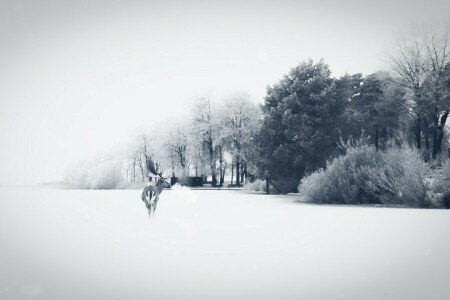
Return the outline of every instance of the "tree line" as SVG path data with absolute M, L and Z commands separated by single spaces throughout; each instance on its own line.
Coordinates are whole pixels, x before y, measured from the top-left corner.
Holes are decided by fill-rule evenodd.
M 449 32 L 447 27 L 444 31 L 437 33 L 428 32 L 413 36 L 393 49 L 390 60 L 391 72 L 378 72 L 365 76 L 361 74 L 348 74 L 339 78 L 332 78 L 330 69 L 322 60 L 315 64 L 311 59 L 294 68 L 277 83 L 268 88 L 263 107 L 264 120 L 258 138 L 259 153 L 270 176 L 277 178 L 295 178 L 294 183 L 321 168 L 325 168 L 328 161 L 345 153 L 339 142 L 362 136 L 368 136 L 371 144 L 378 150 L 387 148 L 390 140 L 414 145 L 426 161 L 434 161 L 448 155 L 443 149 L 448 147 L 448 141 L 444 139 L 446 123 L 450 109 L 450 87 Z M 293 183 L 292 192 L 297 188 Z
M 217 102 L 208 97 L 201 97 L 194 102 L 188 117 L 157 127 L 148 134 L 140 134 L 128 148 L 121 163 L 125 181 L 131 183 L 147 182 L 150 174 L 148 167 L 149 160 L 153 160 L 158 171 L 173 177 L 195 176 L 210 181 L 213 186 L 224 186 L 226 176 L 231 176 L 233 185 L 239 186 L 248 180 L 268 177 L 277 182 L 287 183 L 283 188 L 284 192 L 296 191 L 300 180 L 322 168 L 326 168 L 328 161 L 345 154 L 346 148 L 340 146 L 352 139 L 362 137 L 378 151 L 386 150 L 392 143 L 412 145 L 420 152 L 424 161 L 433 162 L 447 156 L 448 141 L 445 137 L 447 120 L 450 109 L 450 86 L 449 35 L 447 27 L 444 31 L 414 35 L 396 45 L 391 52 L 389 71 L 380 71 L 364 76 L 360 73 L 343 75 L 339 78 L 332 77 L 330 68 L 323 59 L 317 62 L 308 60 L 291 69 L 278 83 L 268 86 L 263 104 L 256 104 L 247 93 L 237 93 Z
M 195 101 L 187 118 L 169 124 L 167 128 L 158 129 L 149 135 L 141 135 L 131 149 L 127 165 L 127 177 L 130 182 L 145 181 L 150 174 L 146 164 L 149 160 L 156 161 L 156 165 L 159 170 L 173 177 L 186 177 L 191 176 L 200 177 L 210 181 L 212 186 L 224 186 L 226 174 L 231 174 L 233 184 L 237 186 L 241 185 L 255 169 L 255 154 L 252 145 L 253 141 L 260 129 L 262 117 L 260 106 L 251 100 L 247 93 L 236 93 L 221 101 L 212 101 L 210 97 L 201 97 Z

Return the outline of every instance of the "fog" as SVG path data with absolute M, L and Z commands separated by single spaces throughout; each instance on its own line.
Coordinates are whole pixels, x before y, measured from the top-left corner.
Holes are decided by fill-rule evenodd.
M 308 58 L 319 59 L 323 57 L 333 71 L 333 76 L 359 72 L 368 74 L 384 67 L 383 58 L 398 33 L 408 29 L 412 23 L 445 18 L 450 10 L 448 1 L 329 1 L 313 3 L 306 1 L 230 1 L 217 2 L 192 1 L 15 1 L 0 1 L 0 140 L 0 184 L 31 184 L 53 180 L 60 180 L 67 165 L 103 153 L 107 153 L 140 131 L 164 124 L 164 120 L 182 118 L 191 99 L 207 93 L 218 99 L 232 92 L 243 90 L 249 92 L 255 102 L 262 102 L 267 85 L 272 85 L 294 66 Z

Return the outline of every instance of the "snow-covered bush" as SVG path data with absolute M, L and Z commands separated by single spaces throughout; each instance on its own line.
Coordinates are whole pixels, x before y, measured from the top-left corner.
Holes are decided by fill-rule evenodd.
M 381 160 L 378 166 L 369 170 L 365 189 L 372 195 L 378 198 L 384 204 L 404 205 L 416 207 L 426 207 L 431 205 L 426 200 L 427 190 L 425 182 L 428 168 L 427 164 L 423 160 L 421 154 L 416 150 L 406 145 L 401 147 L 392 147 L 381 153 Z
M 120 162 L 112 159 L 113 160 L 107 160 L 100 162 L 91 168 L 88 174 L 87 182 L 89 183 L 89 189 L 113 189 L 117 188 L 122 181 L 122 172 Z
M 431 206 L 427 200 L 426 175 L 428 168 L 418 151 L 407 146 L 392 146 L 384 151 L 376 151 L 373 146 L 360 144 L 356 146 L 348 146 L 345 154 L 327 163 L 326 169 L 319 170 L 302 180 L 298 190 L 308 201 L 319 203 L 355 204 L 378 203 L 389 205 L 403 205 L 417 207 Z
M 443 174 L 442 187 L 444 192 L 443 199 L 443 206 L 446 208 L 450 208 L 450 160 L 446 160 L 446 161 L 443 165 L 442 171 L 443 169 Z
M 125 183 L 123 178 L 122 171 L 121 160 L 118 158 L 107 158 L 103 160 L 85 161 L 78 164 L 78 165 L 71 168 L 68 173 L 68 188 L 75 189 L 120 189 L 125 187 Z
M 450 191 L 450 159 L 448 159 L 443 163 L 442 167 L 442 171 L 443 175 L 441 181 L 441 187 L 444 192 L 447 191 L 447 192 Z
M 380 154 L 376 151 L 374 147 L 366 145 L 362 145 L 357 147 L 348 147 L 345 155 L 338 157 L 332 161 L 327 162 L 326 169 L 321 169 L 311 174 L 310 176 L 303 178 L 298 188 L 300 193 L 306 197 L 309 201 L 317 203 L 354 204 L 371 203 L 379 202 L 366 192 L 366 186 L 365 182 L 369 177 L 368 173 L 376 165 L 380 158 Z
M 427 195 L 432 203 L 436 206 L 441 207 L 450 208 L 450 160 L 447 160 L 443 162 L 441 166 L 436 167 L 428 174 L 426 184 L 427 182 L 428 191 Z

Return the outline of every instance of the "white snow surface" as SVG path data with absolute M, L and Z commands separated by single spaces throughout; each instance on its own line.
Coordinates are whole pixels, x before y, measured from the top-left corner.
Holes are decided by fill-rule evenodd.
M 13 190 L 0 190 L 0 299 L 409 299 L 450 299 L 450 210 L 435 210 L 315 205 L 294 202 L 294 196 L 273 196 L 237 191 L 212 191 L 180 189 L 164 191 L 161 195 L 154 220 L 149 220 L 147 211 L 141 199 L 141 191 Z

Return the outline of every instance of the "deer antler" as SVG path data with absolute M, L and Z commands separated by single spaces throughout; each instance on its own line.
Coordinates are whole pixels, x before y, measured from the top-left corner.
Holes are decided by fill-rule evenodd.
M 156 172 L 156 170 L 155 163 L 153 161 L 149 156 L 146 161 L 147 167 L 148 170 L 155 175 L 161 175 Z
M 151 158 L 149 157 L 148 156 L 146 160 L 147 168 L 148 170 L 155 175 L 160 176 L 158 177 L 165 179 L 167 179 L 171 176 L 167 177 L 163 177 L 161 172 L 158 173 L 156 170 L 155 164 Z

